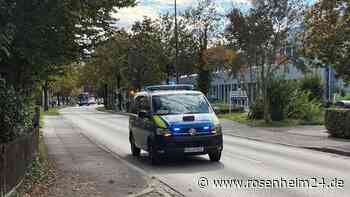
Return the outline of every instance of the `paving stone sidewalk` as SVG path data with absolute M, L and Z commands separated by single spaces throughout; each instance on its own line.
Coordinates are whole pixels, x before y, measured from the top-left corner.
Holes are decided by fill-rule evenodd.
M 264 128 L 252 127 L 229 120 L 222 119 L 223 130 L 224 134 L 238 137 L 242 137 L 266 142 L 273 143 L 288 145 L 297 147 L 306 148 L 327 152 L 339 154 L 341 155 L 350 156 L 350 140 L 333 138 L 329 136 L 325 127 L 321 126 L 305 126 L 274 128 Z
M 110 153 L 106 152 L 93 143 L 79 132 L 79 128 L 68 120 L 60 116 L 54 116 L 50 117 L 45 117 L 44 140 L 47 147 L 49 159 L 55 162 L 57 174 L 57 180 L 49 189 L 48 196 L 53 197 L 121 197 L 129 196 L 158 197 L 177 196 L 176 194 L 172 194 L 170 189 L 160 183 L 156 180 L 145 176 L 143 174 L 127 165 L 117 158 L 113 157 Z

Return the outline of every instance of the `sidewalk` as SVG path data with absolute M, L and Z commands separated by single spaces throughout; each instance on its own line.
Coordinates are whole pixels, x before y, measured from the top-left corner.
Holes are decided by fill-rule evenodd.
M 223 119 L 221 120 L 224 134 L 238 137 L 242 137 L 250 139 L 255 140 L 272 143 L 287 145 L 296 147 L 305 148 L 338 154 L 348 156 L 350 156 L 350 140 L 342 139 L 331 138 L 328 134 L 326 128 L 322 126 L 306 126 L 274 128 L 264 128 L 252 127 L 229 120 Z
M 44 140 L 48 150 L 48 156 L 50 160 L 53 160 L 56 166 L 57 178 L 53 186 L 49 188 L 49 192 L 48 196 L 53 197 L 117 197 L 134 196 L 151 197 L 170 196 L 163 192 L 164 186 L 155 180 L 145 176 L 140 172 L 128 166 L 120 160 L 109 153 L 106 152 L 93 143 L 79 132 L 79 128 L 71 122 L 59 116 L 45 117 Z

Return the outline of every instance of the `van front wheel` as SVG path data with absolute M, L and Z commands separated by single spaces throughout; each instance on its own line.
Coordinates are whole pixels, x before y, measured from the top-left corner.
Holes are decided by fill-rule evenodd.
M 211 161 L 216 162 L 220 161 L 221 157 L 221 151 L 214 151 L 216 152 L 209 153 L 209 157 Z

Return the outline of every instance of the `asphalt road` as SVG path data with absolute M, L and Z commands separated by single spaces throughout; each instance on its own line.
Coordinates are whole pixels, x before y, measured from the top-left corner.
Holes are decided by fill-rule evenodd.
M 161 166 L 151 166 L 147 159 L 147 153 L 143 152 L 140 158 L 135 158 L 131 156 L 128 138 L 128 117 L 120 115 L 98 112 L 92 107 L 74 107 L 62 109 L 61 113 L 64 117 L 80 127 L 82 133 L 96 143 L 108 149 L 116 155 L 122 158 L 129 164 L 162 181 L 186 196 L 198 196 L 202 197 L 217 196 L 275 196 L 279 197 L 286 196 L 298 197 L 303 196 L 327 197 L 338 196 L 350 197 L 350 158 L 309 150 L 255 141 L 224 135 L 224 150 L 220 164 L 209 162 L 208 156 L 198 156 L 166 160 Z M 220 187 L 220 179 L 228 179 L 226 187 Z M 247 185 L 243 189 L 239 184 Z

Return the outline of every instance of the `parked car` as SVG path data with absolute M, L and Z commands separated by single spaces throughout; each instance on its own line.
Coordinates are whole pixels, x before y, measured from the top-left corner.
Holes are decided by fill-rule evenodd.
M 350 100 L 339 100 L 341 101 L 337 101 L 336 104 L 337 107 L 350 108 Z
M 171 156 L 177 154 L 193 155 L 204 154 L 208 154 L 211 161 L 219 161 L 221 157 L 221 153 L 223 149 L 223 137 L 220 122 L 205 96 L 201 92 L 190 90 L 189 86 L 178 86 L 158 86 L 146 87 L 144 91 L 136 94 L 132 107 L 132 114 L 130 115 L 129 124 L 130 132 L 129 139 L 131 146 L 131 151 L 134 156 L 139 156 L 141 149 L 148 151 L 150 160 L 152 164 L 157 164 L 161 155 L 167 155 Z

